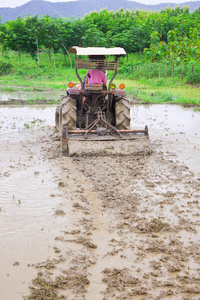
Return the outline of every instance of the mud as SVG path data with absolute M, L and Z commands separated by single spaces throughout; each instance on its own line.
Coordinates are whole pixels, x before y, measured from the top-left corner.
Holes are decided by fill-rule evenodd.
M 133 156 L 108 155 L 104 156 L 81 156 L 65 157 L 61 156 L 60 143 L 53 127 L 41 127 L 15 133 L 15 139 L 3 141 L 0 146 L 1 156 L 0 180 L 1 191 L 0 214 L 2 231 L 0 237 L 2 252 L 1 258 L 2 274 L 0 293 L 0 299 L 89 299 L 196 299 L 200 299 L 200 177 L 199 164 L 200 156 L 199 129 L 191 142 L 191 137 L 176 131 L 164 130 L 157 128 L 151 128 L 150 133 L 152 151 L 151 155 Z

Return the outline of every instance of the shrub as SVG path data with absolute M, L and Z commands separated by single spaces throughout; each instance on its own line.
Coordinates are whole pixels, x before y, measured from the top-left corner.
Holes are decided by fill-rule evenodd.
M 11 63 L 5 62 L 4 61 L 0 61 L 0 76 L 2 76 L 10 73 L 13 67 Z
M 200 82 L 200 73 L 199 72 L 197 73 L 198 72 L 194 72 L 192 73 L 188 76 L 187 83 L 192 84 L 199 84 Z

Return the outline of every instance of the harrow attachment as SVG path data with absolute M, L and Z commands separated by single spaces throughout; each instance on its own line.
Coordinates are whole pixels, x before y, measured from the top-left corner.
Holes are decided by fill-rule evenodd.
M 66 126 L 63 127 L 62 132 L 61 147 L 62 145 L 62 154 L 67 156 L 84 155 L 116 155 L 116 154 L 120 155 L 143 154 L 148 154 L 151 152 L 150 148 L 148 127 L 146 125 L 143 131 L 142 129 L 119 130 L 115 127 L 106 121 L 103 113 L 99 112 L 98 113 L 97 119 L 90 124 L 84 129 L 68 130 Z

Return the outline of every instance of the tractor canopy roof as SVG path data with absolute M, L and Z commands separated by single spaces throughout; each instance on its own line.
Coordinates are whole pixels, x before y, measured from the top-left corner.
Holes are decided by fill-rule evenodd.
M 70 48 L 69 53 L 76 53 L 76 55 L 95 56 L 113 55 L 114 56 L 126 55 L 126 53 L 124 49 L 120 47 L 111 48 L 99 47 L 88 47 L 86 48 L 82 47 L 74 46 Z

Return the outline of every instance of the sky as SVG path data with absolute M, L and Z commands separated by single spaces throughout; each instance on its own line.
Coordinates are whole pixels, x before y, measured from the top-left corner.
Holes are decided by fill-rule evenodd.
M 13 7 L 20 6 L 30 1 L 31 0 L 0 0 L 0 7 Z M 187 0 L 135 0 L 133 1 L 145 4 L 154 5 L 152 4 L 167 3 L 183 3 L 189 1 Z M 45 1 L 54 2 L 61 2 L 76 1 L 74 0 L 47 0 Z M 190 1 L 192 0 L 188 0 Z

